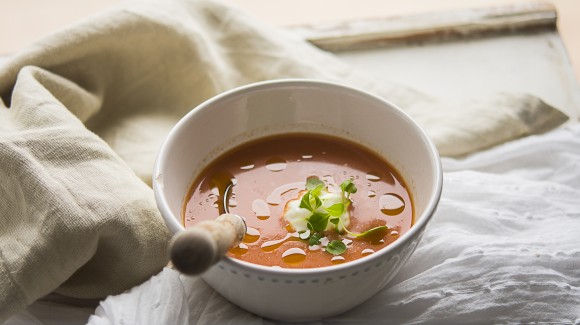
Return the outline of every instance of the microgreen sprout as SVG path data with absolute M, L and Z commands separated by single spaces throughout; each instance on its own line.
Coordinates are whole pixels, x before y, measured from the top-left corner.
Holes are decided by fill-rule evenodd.
M 325 183 L 316 177 L 309 177 L 306 182 L 306 188 L 307 192 L 303 195 L 299 206 L 310 211 L 312 213 L 305 219 L 308 230 L 300 231 L 299 237 L 304 240 L 308 240 L 310 246 L 319 245 L 329 222 L 335 226 L 334 228 L 338 230 L 342 229 L 349 235 L 356 238 L 362 238 L 374 241 L 380 240 L 388 231 L 388 226 L 380 226 L 369 229 L 361 233 L 355 233 L 348 230 L 341 217 L 351 204 L 350 195 L 356 193 L 357 189 L 352 179 L 347 179 L 340 185 L 341 193 L 341 203 L 336 203 L 328 207 L 324 206 L 320 196 L 326 187 Z M 347 247 L 341 240 L 333 240 L 326 245 L 325 250 L 334 255 L 339 255 L 345 252 Z
M 325 183 L 318 178 L 314 176 L 307 178 L 306 184 L 305 186 L 307 190 L 312 190 L 320 187 L 322 190 L 325 186 Z
M 343 253 L 347 250 L 347 247 L 342 241 L 338 240 L 332 240 L 326 247 L 326 251 L 334 255 L 339 255 Z
M 320 245 L 321 243 L 320 238 L 321 240 L 324 236 L 324 235 L 318 232 L 316 232 L 311 235 L 309 239 L 309 246 L 311 246 Z

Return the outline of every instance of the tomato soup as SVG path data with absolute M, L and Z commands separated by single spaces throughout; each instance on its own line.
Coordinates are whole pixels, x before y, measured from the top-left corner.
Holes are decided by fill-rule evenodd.
M 227 212 L 240 215 L 246 220 L 248 230 L 242 243 L 228 252 L 230 257 L 261 265 L 286 268 L 308 268 L 329 266 L 350 261 L 371 254 L 389 245 L 412 227 L 414 215 L 411 195 L 404 181 L 391 165 L 370 151 L 354 143 L 333 137 L 308 134 L 295 134 L 265 138 L 246 144 L 224 154 L 210 164 L 193 183 L 187 195 L 182 214 L 185 227 L 189 227 L 199 221 L 216 218 L 220 213 Z M 291 201 L 300 199 L 307 191 L 307 181 L 315 178 L 321 184 L 316 191 L 320 192 L 320 188 L 333 193 L 340 193 L 343 184 L 351 182 L 350 192 L 338 202 L 348 203 L 335 205 L 343 208 L 349 215 L 348 232 L 335 230 L 316 231 L 309 222 L 308 230 L 298 231 L 286 218 Z M 338 251 L 330 249 L 337 242 L 342 249 Z M 330 216 L 328 224 L 337 223 L 338 219 Z M 379 231 L 372 231 L 372 236 L 362 235 L 370 229 Z M 320 200 L 311 198 L 312 204 Z

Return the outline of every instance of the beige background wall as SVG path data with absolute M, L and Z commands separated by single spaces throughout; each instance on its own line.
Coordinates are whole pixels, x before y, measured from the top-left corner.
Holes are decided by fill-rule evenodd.
M 356 19 L 372 18 L 428 12 L 452 10 L 460 8 L 487 7 L 494 5 L 504 5 L 516 2 L 538 2 L 534 0 L 366 0 L 221 0 L 242 8 L 260 19 L 275 25 L 287 26 L 325 22 L 335 22 Z M 109 7 L 119 4 L 121 0 L 53 0 L 49 1 L 37 0 L 0 0 L 0 55 L 7 55 L 15 52 L 37 39 L 45 35 Z M 576 75 L 580 80 L 580 0 L 545 0 L 556 5 L 559 17 L 559 29 L 575 70 Z

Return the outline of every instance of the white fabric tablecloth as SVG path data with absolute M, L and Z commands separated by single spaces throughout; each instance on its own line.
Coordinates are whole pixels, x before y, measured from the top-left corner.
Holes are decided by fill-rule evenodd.
M 461 159 L 443 159 L 445 173 L 443 195 L 437 212 L 417 250 L 395 279 L 373 299 L 350 311 L 315 324 L 418 324 L 517 323 L 580 324 L 580 125 L 575 124 L 538 136 L 531 136 Z M 276 323 L 253 315 L 235 306 L 216 293 L 200 279 L 181 276 L 176 271 L 166 268 L 151 280 L 125 294 L 110 297 L 103 300 L 88 324 L 269 324 Z

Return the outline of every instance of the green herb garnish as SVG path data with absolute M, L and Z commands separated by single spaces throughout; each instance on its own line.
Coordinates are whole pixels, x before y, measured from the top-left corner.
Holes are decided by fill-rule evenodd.
M 345 204 L 341 203 L 337 203 L 327 208 L 325 208 L 329 215 L 336 217 L 338 217 L 344 213 L 345 209 Z
M 347 247 L 342 241 L 338 240 L 332 240 L 326 247 L 326 251 L 334 255 L 339 255 L 345 252 L 347 248 Z
M 319 197 L 314 192 L 313 194 L 313 190 L 309 190 L 311 191 L 306 192 L 302 198 L 299 206 L 300 208 L 304 208 L 309 210 L 312 212 L 316 211 L 321 205 L 322 207 L 322 203 Z
M 325 183 L 316 177 L 314 176 L 307 178 L 306 184 L 305 186 L 307 190 L 311 190 L 310 191 L 319 187 L 322 189 L 325 187 Z
M 388 227 L 383 225 L 384 226 L 379 226 L 369 229 L 362 233 L 355 234 L 348 232 L 353 236 L 359 238 L 364 238 L 370 241 L 378 241 L 384 237 L 387 233 L 388 231 Z
M 311 246 L 320 245 L 321 243 L 320 238 L 321 240 L 324 236 L 323 234 L 316 232 L 317 233 L 313 233 L 309 240 L 309 246 Z
M 309 246 L 320 245 L 323 234 L 327 227 L 329 222 L 335 225 L 335 229 L 342 229 L 352 237 L 360 238 L 364 238 L 371 241 L 378 241 L 384 237 L 388 230 L 388 226 L 378 226 L 361 233 L 353 233 L 346 228 L 340 217 L 347 209 L 352 202 L 349 195 L 356 193 L 357 189 L 352 179 L 345 180 L 340 186 L 342 194 L 342 202 L 334 204 L 328 207 L 324 206 L 322 201 L 319 197 L 325 187 L 325 183 L 316 177 L 309 177 L 306 182 L 306 189 L 308 190 L 303 196 L 300 203 L 300 207 L 308 210 L 312 213 L 305 219 L 308 229 L 299 233 L 299 237 L 304 240 L 309 240 Z M 341 240 L 334 240 L 326 245 L 326 251 L 332 254 L 339 255 L 345 252 L 347 247 Z
M 353 194 L 357 192 L 357 189 L 354 183 L 353 183 L 352 179 L 348 179 L 344 181 L 340 186 L 343 193 L 346 193 L 346 198 L 348 199 L 350 194 Z
M 325 214 L 317 212 L 313 212 L 313 213 L 307 220 L 307 226 L 310 230 L 318 232 L 324 231 L 326 229 L 329 219 L 329 214 Z

